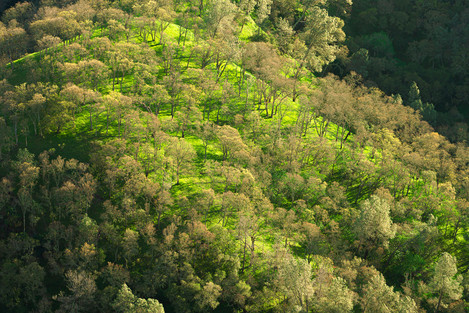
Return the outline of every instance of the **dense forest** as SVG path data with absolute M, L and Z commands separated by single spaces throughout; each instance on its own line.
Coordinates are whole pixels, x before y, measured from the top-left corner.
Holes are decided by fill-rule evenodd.
M 406 104 L 422 112 L 423 117 L 452 141 L 467 140 L 467 123 L 469 119 L 469 75 L 469 2 L 462 0 L 421 1 L 417 0 L 355 0 L 350 14 L 346 17 L 347 46 L 350 53 L 341 63 L 341 69 L 357 71 L 365 80 L 369 80 L 368 85 L 376 85 L 387 93 L 401 94 Z M 415 82 L 420 89 L 423 103 L 415 103 L 409 93 L 409 89 Z
M 36 2 L 19 2 L 4 11 L 0 23 L 0 312 L 374 312 L 468 312 L 469 306 L 469 155 L 467 123 L 469 7 L 467 1 L 378 0 L 244 0 L 43 0 Z

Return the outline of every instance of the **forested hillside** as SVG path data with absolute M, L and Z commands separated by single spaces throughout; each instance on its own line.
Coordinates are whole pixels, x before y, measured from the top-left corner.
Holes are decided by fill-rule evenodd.
M 42 0 L 39 6 L 25 1 L 3 12 L 0 27 L 0 312 L 439 312 L 466 312 L 469 307 L 469 149 L 465 142 L 447 138 L 435 130 L 434 108 L 420 93 L 418 79 L 409 80 L 408 95 L 388 94 L 373 86 L 367 74 L 351 67 L 364 50 L 352 51 L 351 43 L 361 40 L 350 0 L 191 0 L 68 0 Z M 358 12 L 364 12 L 365 1 L 358 1 Z M 354 35 L 346 37 L 347 30 L 354 29 Z M 380 43 L 369 43 L 376 50 Z

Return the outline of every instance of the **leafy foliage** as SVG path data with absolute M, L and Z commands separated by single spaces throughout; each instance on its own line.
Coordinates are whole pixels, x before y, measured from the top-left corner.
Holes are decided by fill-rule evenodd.
M 0 306 L 7 312 L 368 312 L 463 311 L 468 300 L 461 274 L 469 269 L 467 242 L 469 188 L 468 179 L 469 151 L 464 142 L 452 143 L 433 129 L 421 116 L 434 123 L 438 114 L 413 82 L 404 106 L 401 96 L 388 96 L 376 88 L 367 87 L 356 73 L 343 78 L 318 73 L 344 65 L 373 73 L 367 62 L 382 54 L 391 59 L 400 53 L 386 32 L 371 33 L 360 39 L 361 49 L 354 51 L 348 66 L 344 29 L 348 28 L 350 1 L 239 1 L 219 0 L 201 1 L 135 0 L 109 1 L 45 1 L 38 7 L 22 3 L 5 12 L 0 28 Z M 379 11 L 390 3 L 379 0 Z

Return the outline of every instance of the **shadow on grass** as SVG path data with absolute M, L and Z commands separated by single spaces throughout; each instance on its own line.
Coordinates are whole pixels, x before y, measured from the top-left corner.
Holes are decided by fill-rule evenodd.
M 92 151 L 92 143 L 97 140 L 101 140 L 106 137 L 102 135 L 91 134 L 88 132 L 81 132 L 79 133 L 75 133 L 59 134 L 55 136 L 51 135 L 47 135 L 44 137 L 37 136 L 29 139 L 29 143 L 27 147 L 20 144 L 18 148 L 26 148 L 31 152 L 37 155 L 44 151 L 51 149 L 55 149 L 55 156 L 59 155 L 67 159 L 76 159 L 81 162 L 88 163 L 90 162 L 90 154 Z

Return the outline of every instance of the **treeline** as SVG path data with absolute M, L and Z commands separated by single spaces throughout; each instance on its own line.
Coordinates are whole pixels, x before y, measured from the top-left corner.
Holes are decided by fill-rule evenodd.
M 469 255 L 467 240 L 469 197 L 468 171 L 469 151 L 465 144 L 453 144 L 433 130 L 413 108 L 402 106 L 402 99 L 362 85 L 360 76 L 350 74 L 343 81 L 332 75 L 318 79 L 311 73 L 331 64 L 343 51 L 343 21 L 337 17 L 347 12 L 348 4 L 337 1 L 303 1 L 300 10 L 292 2 L 211 0 L 207 1 L 79 1 L 75 3 L 44 1 L 39 9 L 22 3 L 4 14 L 5 36 L 1 38 L 5 59 L 0 86 L 0 241 L 0 303 L 6 312 L 272 312 L 463 312 L 467 306 Z M 23 52 L 11 47 L 10 30 L 39 52 L 12 63 Z M 414 101 L 420 101 L 417 87 L 413 90 Z

